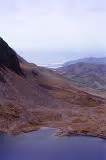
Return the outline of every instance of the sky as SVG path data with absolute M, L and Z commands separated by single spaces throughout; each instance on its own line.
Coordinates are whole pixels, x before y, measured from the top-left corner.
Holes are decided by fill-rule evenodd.
M 71 60 L 86 57 L 101 57 L 106 56 L 106 0 L 0 0 L 0 36 L 12 46 L 18 53 L 29 61 L 35 63 L 42 65 L 54 64 L 61 63 Z

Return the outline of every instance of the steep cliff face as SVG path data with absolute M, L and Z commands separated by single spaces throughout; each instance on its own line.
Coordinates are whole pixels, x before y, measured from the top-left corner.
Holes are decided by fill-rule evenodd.
M 10 48 L 8 44 L 1 38 L 0 39 L 0 66 L 5 68 L 6 67 L 11 70 L 20 75 L 22 75 L 22 71 L 19 64 L 19 61 L 15 52 L 12 48 Z

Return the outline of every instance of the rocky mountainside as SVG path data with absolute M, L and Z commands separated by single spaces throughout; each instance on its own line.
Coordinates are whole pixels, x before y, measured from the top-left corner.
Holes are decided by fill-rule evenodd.
M 19 64 L 19 61 L 15 52 L 12 48 L 10 48 L 6 42 L 1 38 L 0 39 L 0 66 L 6 68 L 7 68 L 17 73 L 18 74 L 22 74 L 22 71 Z
M 80 62 L 80 63 L 73 64 L 61 67 L 57 69 L 57 71 L 69 79 L 75 82 L 80 85 L 85 87 L 89 87 L 94 89 L 103 90 L 101 91 L 106 91 L 106 65 L 104 64 L 93 64 Z
M 20 57 L 16 54 L 14 50 L 12 49 L 1 39 L 0 42 L 0 75 L 2 80 L 0 82 L 0 131 L 7 133 L 15 133 L 26 132 L 37 129 L 42 126 L 54 127 L 61 128 L 68 128 L 71 133 L 88 134 L 100 136 L 105 137 L 106 135 L 105 125 L 106 123 L 106 114 L 105 99 L 94 94 L 90 94 L 75 86 L 69 81 L 62 76 L 55 72 L 51 70 L 42 67 L 38 67 L 37 65 L 25 62 L 22 58 L 20 62 Z

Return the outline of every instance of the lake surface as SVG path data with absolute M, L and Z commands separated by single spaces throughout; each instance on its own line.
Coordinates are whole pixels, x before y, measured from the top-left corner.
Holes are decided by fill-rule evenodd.
M 46 128 L 38 131 L 20 135 L 18 136 L 14 136 L 0 135 L 0 160 L 106 160 L 106 140 L 90 137 L 84 137 L 80 136 L 76 137 L 58 137 L 54 136 L 55 130 Z

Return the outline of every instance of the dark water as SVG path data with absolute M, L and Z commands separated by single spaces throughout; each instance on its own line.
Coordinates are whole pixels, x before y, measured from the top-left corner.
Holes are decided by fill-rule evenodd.
M 1 135 L 0 138 L 0 160 L 106 160 L 106 140 L 90 137 L 80 137 L 82 136 L 74 137 L 64 137 L 60 138 L 53 135 L 54 133 L 54 129 L 42 129 L 39 131 L 21 135 L 20 136 L 16 136 L 10 137 L 12 136 Z

